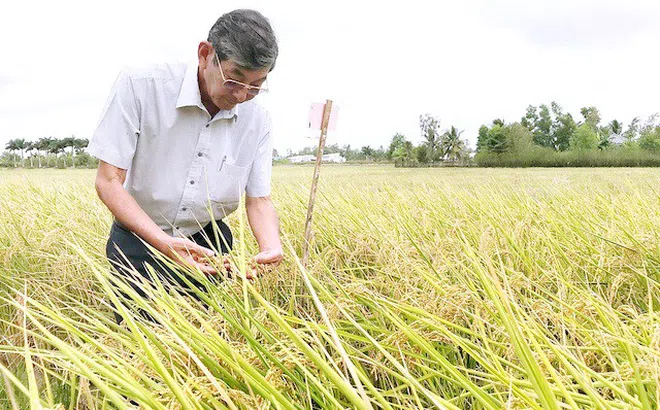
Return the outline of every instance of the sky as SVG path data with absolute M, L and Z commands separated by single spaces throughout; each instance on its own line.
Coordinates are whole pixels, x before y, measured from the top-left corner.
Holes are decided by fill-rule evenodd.
M 634 116 L 646 117 L 660 111 L 660 3 L 656 0 L 518 0 L 408 1 L 398 2 L 336 0 L 331 2 L 263 1 L 124 1 L 103 2 L 63 0 L 58 2 L 37 0 L 30 2 L 8 2 L 0 16 L 0 149 L 11 138 L 34 140 L 44 136 L 91 138 L 115 78 L 123 67 L 170 61 L 195 61 L 198 43 L 207 38 L 208 30 L 219 16 L 238 7 L 260 10 L 271 22 L 279 41 L 280 53 L 276 67 L 269 77 L 270 93 L 256 97 L 270 111 L 274 126 L 274 146 L 281 153 L 317 144 L 318 132 L 307 129 L 310 104 L 330 99 L 339 107 L 337 129 L 328 136 L 328 144 L 387 147 L 394 133 L 401 133 L 416 144 L 420 142 L 419 115 L 428 113 L 440 119 L 442 128 L 457 127 L 474 148 L 478 127 L 500 117 L 508 122 L 519 121 L 528 106 L 556 101 L 577 119 L 581 107 L 597 105 L 605 122 L 615 118 L 627 124 Z

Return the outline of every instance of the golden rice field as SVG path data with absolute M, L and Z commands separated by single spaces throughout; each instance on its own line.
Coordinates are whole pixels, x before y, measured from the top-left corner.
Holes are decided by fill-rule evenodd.
M 275 167 L 272 194 L 280 215 L 286 262 L 252 283 L 239 274 L 211 287 L 203 296 L 207 306 L 161 288 L 153 289 L 151 302 L 136 298 L 134 302 L 160 320 L 160 324 L 148 323 L 126 310 L 124 324 L 117 326 L 108 306 L 117 298 L 103 253 L 111 218 L 94 193 L 94 170 L 0 171 L 0 409 L 433 409 L 654 409 L 660 402 L 660 170 L 654 169 L 396 169 L 383 166 L 324 166 L 315 217 L 310 263 L 306 269 L 299 262 L 312 167 Z M 243 214 L 236 212 L 230 220 L 236 239 L 233 261 L 241 271 L 256 248 Z

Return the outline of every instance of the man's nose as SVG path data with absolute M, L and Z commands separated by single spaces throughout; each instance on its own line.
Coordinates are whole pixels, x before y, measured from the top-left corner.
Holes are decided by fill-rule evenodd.
M 248 95 L 247 91 L 244 87 L 239 90 L 236 90 L 233 94 L 234 98 L 239 102 L 243 102 L 247 99 L 247 95 Z

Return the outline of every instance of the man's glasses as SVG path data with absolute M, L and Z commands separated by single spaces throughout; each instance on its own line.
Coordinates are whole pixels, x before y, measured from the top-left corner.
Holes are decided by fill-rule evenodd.
M 232 91 L 237 91 L 245 89 L 248 94 L 252 96 L 255 96 L 261 93 L 269 92 L 266 87 L 259 87 L 248 84 L 243 83 L 232 79 L 227 79 L 224 75 L 217 53 L 215 55 L 215 59 L 220 70 L 223 81 L 222 85 L 226 88 Z

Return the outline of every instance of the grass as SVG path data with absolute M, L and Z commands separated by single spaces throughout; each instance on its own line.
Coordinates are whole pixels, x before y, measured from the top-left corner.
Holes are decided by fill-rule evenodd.
M 152 409 L 302 409 L 306 408 L 409 409 L 445 408 L 450 409 L 651 409 L 660 403 L 659 224 L 659 172 L 655 169 L 397 169 L 379 166 L 327 166 L 322 170 L 309 266 L 299 263 L 312 167 L 275 167 L 272 195 L 280 214 L 286 261 L 276 270 L 251 283 L 241 273 L 198 295 L 204 303 L 158 288 L 150 289 L 152 301 L 132 300 L 161 322 L 153 325 L 124 309 L 125 324 L 116 326 L 108 303 L 122 299 L 113 289 L 103 253 L 111 218 L 95 195 L 91 170 L 0 170 L 0 371 L 0 408 L 132 408 L 130 401 Z M 256 249 L 242 213 L 237 211 L 229 220 L 236 238 L 234 261 L 239 272 Z

